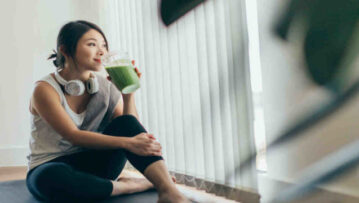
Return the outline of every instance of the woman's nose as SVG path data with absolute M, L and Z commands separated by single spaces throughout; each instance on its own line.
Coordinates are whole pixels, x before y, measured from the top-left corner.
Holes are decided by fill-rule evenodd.
M 104 54 L 104 50 L 101 48 L 99 48 L 98 54 L 102 56 Z

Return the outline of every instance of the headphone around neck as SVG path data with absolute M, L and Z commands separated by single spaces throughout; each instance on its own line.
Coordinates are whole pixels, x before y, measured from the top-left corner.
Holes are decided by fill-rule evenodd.
M 97 93 L 99 89 L 99 84 L 97 78 L 95 74 L 91 73 L 90 77 L 85 83 L 85 84 L 80 80 L 74 80 L 66 81 L 59 73 L 59 71 L 55 71 L 55 77 L 59 83 L 63 86 L 64 86 L 65 91 L 70 95 L 74 96 L 78 96 L 83 95 L 85 90 L 85 86 L 88 93 L 91 94 Z

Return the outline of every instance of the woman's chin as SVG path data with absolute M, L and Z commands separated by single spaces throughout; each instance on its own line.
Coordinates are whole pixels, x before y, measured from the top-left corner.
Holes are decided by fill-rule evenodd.
M 98 66 L 94 66 L 90 68 L 91 71 L 98 72 L 102 71 L 104 68 L 102 65 L 96 65 Z

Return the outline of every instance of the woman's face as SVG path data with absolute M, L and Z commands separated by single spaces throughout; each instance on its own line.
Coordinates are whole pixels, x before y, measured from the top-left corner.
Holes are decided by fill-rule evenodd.
M 102 35 L 97 31 L 93 29 L 91 29 L 83 35 L 79 40 L 77 45 L 75 57 L 76 58 L 76 62 L 79 68 L 83 68 L 84 70 L 99 71 L 100 71 L 102 67 L 100 57 L 107 53 L 107 48 L 106 50 L 107 45 Z

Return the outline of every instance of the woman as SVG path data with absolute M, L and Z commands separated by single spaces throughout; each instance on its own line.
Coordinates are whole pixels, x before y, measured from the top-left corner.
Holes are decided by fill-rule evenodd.
M 73 201 L 77 202 L 84 201 L 100 200 L 112 196 L 143 191 L 155 187 L 159 194 L 159 202 L 187 202 L 186 198 L 178 191 L 169 174 L 163 161 L 160 144 L 156 141 L 153 135 L 147 133 L 138 120 L 133 94 L 121 94 L 110 81 L 95 72 L 101 70 L 101 57 L 108 52 L 107 40 L 100 28 L 94 24 L 86 21 L 76 21 L 65 24 L 60 30 L 57 41 L 57 51 L 48 58 L 55 58 L 54 63 L 58 70 L 36 82 L 30 105 L 30 110 L 32 117 L 32 130 L 30 144 L 31 153 L 27 157 L 29 161 L 28 171 L 26 180 L 29 191 L 39 200 L 64 202 Z M 122 178 L 116 179 L 121 172 L 127 159 L 148 179 Z M 137 70 L 139 77 L 141 73 Z

